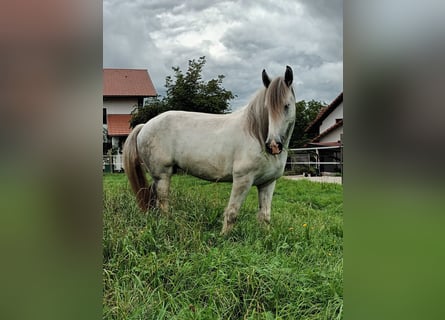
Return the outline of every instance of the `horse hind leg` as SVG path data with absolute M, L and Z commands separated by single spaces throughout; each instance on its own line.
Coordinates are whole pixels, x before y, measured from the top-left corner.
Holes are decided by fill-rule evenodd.
M 224 220 L 221 235 L 225 235 L 229 233 L 233 227 L 238 215 L 239 210 L 247 195 L 252 185 L 252 179 L 249 177 L 244 177 L 242 178 L 234 179 L 231 192 L 230 199 L 228 205 L 225 210 L 224 215 Z
M 168 212 L 169 208 L 169 192 L 170 186 L 171 174 L 162 174 L 159 178 L 155 178 L 156 194 L 156 207 L 160 209 L 164 213 Z

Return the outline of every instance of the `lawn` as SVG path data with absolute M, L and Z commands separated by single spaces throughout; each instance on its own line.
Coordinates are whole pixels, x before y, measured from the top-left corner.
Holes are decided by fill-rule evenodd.
M 252 188 L 241 210 L 235 227 L 227 237 L 218 235 L 222 226 L 222 214 L 229 198 L 231 184 L 208 182 L 184 175 L 173 176 L 171 191 L 171 215 L 166 215 L 156 212 L 144 213 L 138 210 L 125 175 L 121 174 L 108 174 L 103 177 L 104 192 L 103 233 L 103 318 L 111 319 L 341 319 L 343 314 L 343 190 L 341 185 L 311 182 L 305 180 L 293 181 L 282 178 L 278 180 L 273 199 L 271 224 L 269 228 L 260 227 L 256 222 L 257 200 L 256 188 Z

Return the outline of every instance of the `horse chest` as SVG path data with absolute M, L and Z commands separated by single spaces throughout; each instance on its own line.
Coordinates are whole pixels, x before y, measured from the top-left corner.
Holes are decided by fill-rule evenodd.
M 263 161 L 259 162 L 259 166 L 257 175 L 255 181 L 254 179 L 254 184 L 257 185 L 263 184 L 277 179 L 283 175 L 285 164 L 286 156 L 281 154 L 277 156 L 271 156 L 267 155 L 267 157 Z

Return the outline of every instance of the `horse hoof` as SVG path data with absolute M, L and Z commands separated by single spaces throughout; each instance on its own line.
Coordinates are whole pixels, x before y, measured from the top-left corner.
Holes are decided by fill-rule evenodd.
M 233 228 L 233 225 L 225 225 L 227 226 L 223 226 L 223 228 L 221 232 L 220 233 L 221 236 L 224 236 L 228 235 Z

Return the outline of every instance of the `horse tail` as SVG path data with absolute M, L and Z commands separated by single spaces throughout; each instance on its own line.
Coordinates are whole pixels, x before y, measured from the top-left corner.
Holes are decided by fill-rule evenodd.
M 130 183 L 132 189 L 136 197 L 139 206 L 141 210 L 145 211 L 154 206 L 155 194 L 153 186 L 148 184 L 145 174 L 145 172 L 141 158 L 139 156 L 137 148 L 137 137 L 144 124 L 140 124 L 135 127 L 127 138 L 123 148 L 123 166 Z

